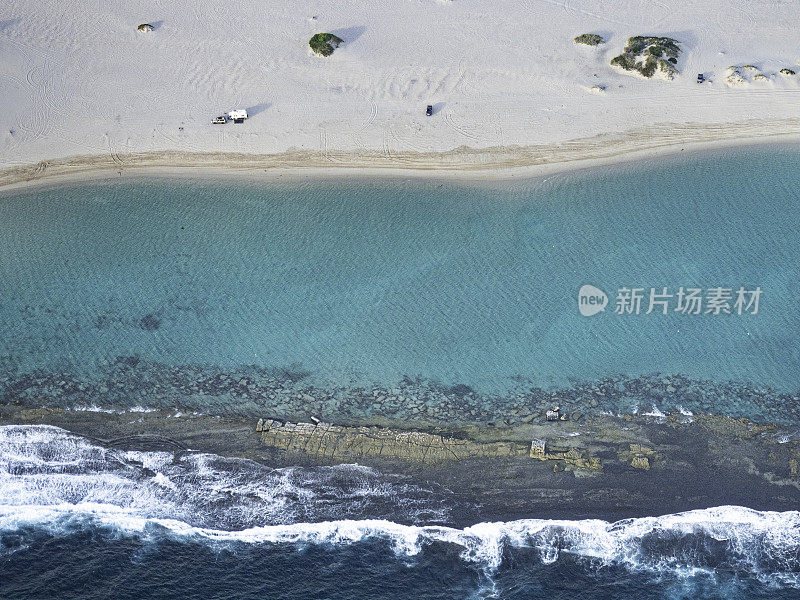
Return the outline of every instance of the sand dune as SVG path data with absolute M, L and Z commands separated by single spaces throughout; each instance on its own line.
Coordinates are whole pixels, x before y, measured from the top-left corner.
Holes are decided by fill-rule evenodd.
M 244 0 L 233 5 L 215 0 L 133 0 L 122 5 L 81 0 L 12 0 L 0 7 L 0 80 L 4 107 L 0 117 L 0 166 L 4 183 L 70 169 L 165 164 L 242 165 L 241 154 L 250 166 L 353 166 L 469 169 L 526 165 L 599 157 L 693 142 L 800 133 L 800 76 L 777 76 L 757 85 L 729 86 L 724 77 L 729 65 L 754 64 L 765 74 L 796 66 L 800 39 L 794 3 L 780 1 L 669 3 L 628 0 L 590 2 L 543 0 L 481 2 L 477 0 L 415 0 L 391 4 L 321 0 L 297 6 L 271 0 Z M 630 35 L 668 35 L 681 41 L 680 74 L 672 81 L 634 77 L 608 65 Z M 330 58 L 313 56 L 306 41 L 318 31 L 332 31 L 347 41 Z M 247 108 L 252 116 L 244 125 L 211 126 L 210 118 L 233 108 Z M 608 42 L 595 48 L 573 44 L 572 37 L 583 32 L 599 32 Z M 151 22 L 155 31 L 138 34 L 137 24 Z M 698 86 L 696 73 L 704 72 L 711 81 Z M 423 114 L 427 103 L 436 107 L 432 118 Z

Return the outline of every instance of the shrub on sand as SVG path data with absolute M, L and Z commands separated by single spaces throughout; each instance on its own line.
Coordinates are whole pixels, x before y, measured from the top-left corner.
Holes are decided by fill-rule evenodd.
M 343 41 L 341 38 L 331 33 L 317 33 L 310 39 L 309 44 L 313 52 L 324 57 L 330 56 L 333 52 Z
M 635 65 L 635 60 L 633 56 L 625 54 L 622 54 L 615 57 L 611 60 L 611 65 L 620 67 L 625 70 L 632 70 Z
M 678 71 L 675 65 L 676 61 L 672 63 L 673 59 L 663 60 L 665 59 L 658 59 L 658 68 L 670 79 L 674 78 Z
M 658 60 L 653 56 L 648 56 L 644 63 L 637 69 L 642 75 L 649 78 L 652 77 L 655 72 L 656 68 L 658 64 Z
M 151 32 L 154 30 L 154 26 L 148 23 L 144 23 L 139 25 L 138 24 L 137 31 L 142 32 Z
M 604 43 L 605 41 L 603 37 L 597 34 L 592 34 L 586 33 L 578 36 L 573 39 L 575 43 L 583 44 L 591 46 L 595 46 Z
M 668 78 L 672 79 L 677 72 L 676 66 L 680 52 L 679 43 L 673 38 L 653 36 L 635 36 L 628 39 L 627 44 L 622 53 L 611 60 L 611 65 L 619 67 L 627 71 L 635 71 L 646 77 L 651 78 L 658 70 Z

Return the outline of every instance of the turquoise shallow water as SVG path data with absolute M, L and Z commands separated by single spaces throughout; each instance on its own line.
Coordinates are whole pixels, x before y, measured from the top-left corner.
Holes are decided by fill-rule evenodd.
M 410 180 L 318 180 L 295 183 L 146 178 L 61 186 L 0 195 L 0 366 L 6 382 L 30 373 L 67 373 L 86 378 L 123 356 L 162 366 L 196 365 L 225 370 L 251 365 L 305 375 L 319 387 L 394 385 L 405 377 L 462 386 L 483 394 L 501 394 L 521 386 L 556 387 L 622 374 L 633 377 L 654 373 L 795 392 L 800 391 L 800 268 L 800 149 L 793 145 L 686 156 L 510 183 L 474 184 Z M 622 286 L 650 288 L 723 287 L 764 290 L 757 315 L 613 314 L 614 293 Z M 579 315 L 576 294 L 585 283 L 607 291 L 613 305 L 591 318 Z

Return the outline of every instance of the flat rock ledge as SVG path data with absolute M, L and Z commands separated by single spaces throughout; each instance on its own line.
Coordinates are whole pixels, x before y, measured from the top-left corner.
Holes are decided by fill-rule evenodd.
M 537 439 L 528 444 L 510 441 L 482 442 L 418 431 L 406 431 L 370 426 L 339 426 L 327 423 L 294 423 L 270 419 L 258 419 L 255 432 L 260 433 L 263 444 L 289 454 L 301 454 L 320 462 L 379 459 L 396 460 L 428 466 L 472 458 L 506 458 L 525 457 L 542 461 L 554 461 L 553 471 L 571 471 L 577 475 L 583 475 L 602 472 L 602 464 L 599 458 L 592 457 L 585 451 L 575 447 L 548 446 L 547 441 Z

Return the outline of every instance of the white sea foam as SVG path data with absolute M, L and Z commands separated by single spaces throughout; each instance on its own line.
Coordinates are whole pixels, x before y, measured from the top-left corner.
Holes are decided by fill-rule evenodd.
M 77 406 L 67 409 L 79 412 L 95 412 L 112 414 L 120 412 L 110 409 L 106 409 L 98 406 L 94 404 L 86 406 Z
M 0 531 L 17 530 L 25 526 L 41 526 L 56 534 L 79 525 L 112 528 L 120 534 L 145 538 L 157 537 L 215 544 L 225 543 L 315 545 L 348 545 L 367 540 L 385 540 L 398 556 L 413 557 L 432 543 L 451 544 L 461 548 L 460 558 L 492 572 L 500 568 L 505 548 L 533 549 L 544 564 L 554 563 L 564 554 L 591 560 L 595 566 L 623 566 L 632 570 L 687 577 L 702 574 L 713 575 L 714 565 L 702 564 L 710 558 L 704 555 L 703 546 L 715 541 L 724 543 L 726 556 L 721 566 L 728 569 L 733 567 L 747 575 L 790 584 L 797 579 L 796 553 L 800 542 L 800 515 L 796 512 L 783 513 L 763 512 L 730 506 L 610 523 L 599 520 L 564 521 L 531 519 L 500 523 L 481 523 L 462 529 L 439 526 L 409 526 L 386 520 L 346 520 L 252 527 L 240 530 L 226 530 L 193 526 L 179 519 L 149 518 L 118 506 L 93 503 L 0 506 Z M 673 553 L 681 539 L 687 542 L 683 553 Z M 652 549 L 665 539 L 662 553 Z M 785 570 L 773 570 L 776 565 Z
M 113 409 L 97 406 L 95 403 L 90 405 L 76 406 L 65 409 L 80 412 L 95 412 L 109 414 L 118 414 L 120 415 L 128 413 L 151 413 L 156 412 L 161 409 L 146 407 L 139 405 L 123 409 Z M 176 412 L 174 416 L 182 416 L 182 413 Z M 200 414 L 196 412 L 192 414 Z
M 665 419 L 666 415 L 654 404 L 649 412 L 643 413 L 645 417 L 646 416 L 653 417 L 660 420 Z
M 119 507 L 149 518 L 174 518 L 200 527 L 244 528 L 254 524 L 281 523 L 309 520 L 324 520 L 346 514 L 365 515 L 373 512 L 372 507 L 389 503 L 401 514 L 417 515 L 421 519 L 446 520 L 448 509 L 425 489 L 399 478 L 385 476 L 369 468 L 356 465 L 340 465 L 335 467 L 271 469 L 250 461 L 200 453 L 176 455 L 172 452 L 106 449 L 83 438 L 54 427 L 0 426 L 0 505 L 75 505 L 93 503 Z
M 618 565 L 630 570 L 684 577 L 713 574 L 718 567 L 783 586 L 797 586 L 800 564 L 800 512 L 763 512 L 735 506 L 723 506 L 674 514 L 617 521 L 525 519 L 507 522 L 479 523 L 462 529 L 437 525 L 404 525 L 389 519 L 327 519 L 308 522 L 325 513 L 314 509 L 339 502 L 336 515 L 345 515 L 345 507 L 382 494 L 397 502 L 397 495 L 410 491 L 402 486 L 386 484 L 375 471 L 352 465 L 314 472 L 314 478 L 303 478 L 301 469 L 272 470 L 246 461 L 233 462 L 207 453 L 183 458 L 177 467 L 170 452 L 118 452 L 101 448 L 79 437 L 53 427 L 0 427 L 0 532 L 14 531 L 33 526 L 57 534 L 80 527 L 104 527 L 121 535 L 152 539 L 171 539 L 213 544 L 349 545 L 367 540 L 384 540 L 398 556 L 413 557 L 436 543 L 456 545 L 462 559 L 492 573 L 501 567 L 506 551 L 529 552 L 543 563 L 554 563 L 567 555 L 595 568 Z M 331 477 L 349 485 L 331 486 Z
M 160 486 L 174 490 L 178 487 L 166 476 L 162 473 L 157 473 L 153 478 L 153 482 Z

